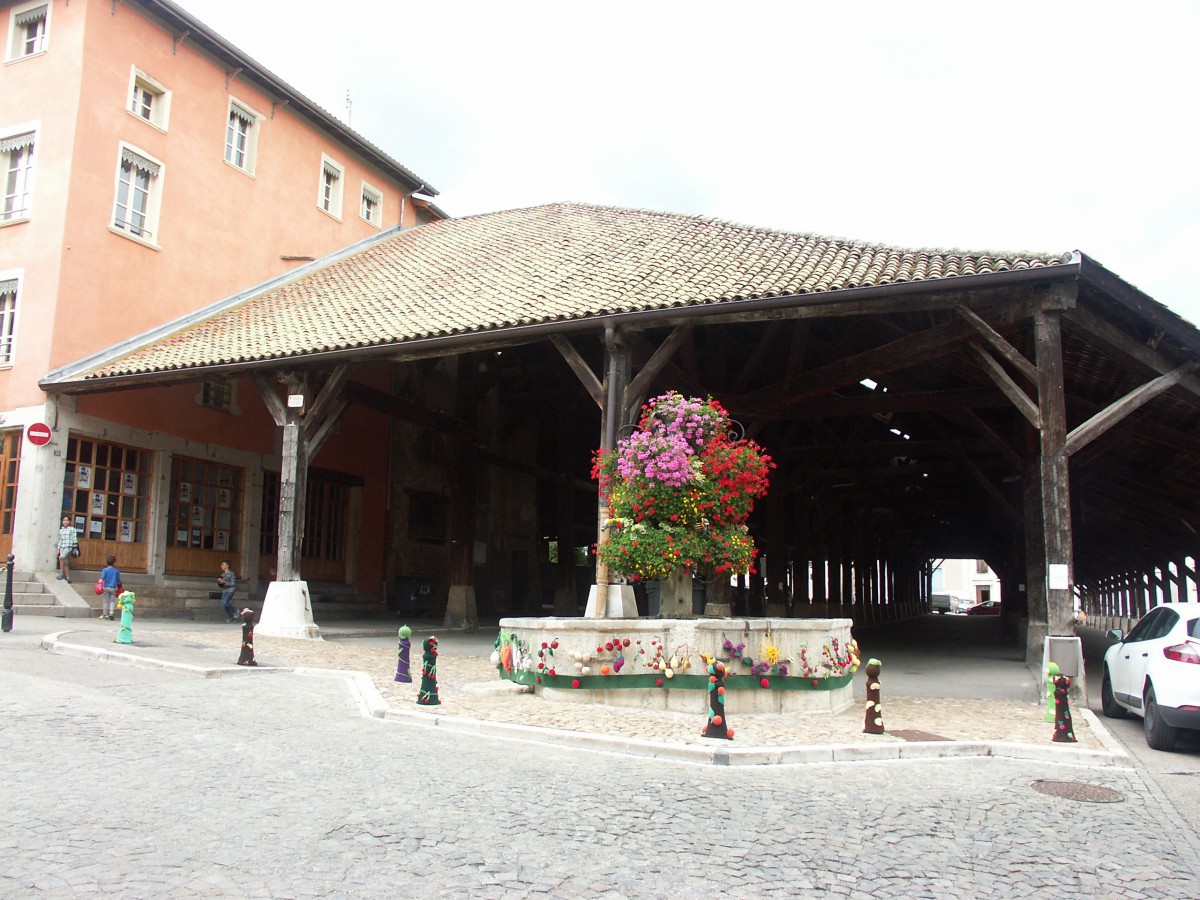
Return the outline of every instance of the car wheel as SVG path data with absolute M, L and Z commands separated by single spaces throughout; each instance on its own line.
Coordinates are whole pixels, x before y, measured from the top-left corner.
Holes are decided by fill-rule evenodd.
M 1124 718 L 1128 716 L 1128 712 L 1125 708 L 1118 704 L 1112 690 L 1110 674 L 1106 666 L 1103 677 L 1101 691 L 1101 701 L 1103 714 L 1109 718 Z
M 1147 688 L 1144 704 L 1143 719 L 1145 739 L 1149 747 L 1156 750 L 1171 751 L 1175 746 L 1179 730 L 1169 725 L 1163 721 L 1160 715 L 1153 687 Z

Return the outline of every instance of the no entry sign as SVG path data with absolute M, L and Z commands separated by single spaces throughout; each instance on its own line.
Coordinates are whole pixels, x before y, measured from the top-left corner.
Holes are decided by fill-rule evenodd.
M 52 437 L 52 432 L 48 425 L 41 423 L 35 423 L 28 426 L 26 431 L 29 442 L 37 446 L 42 446 L 48 444 Z

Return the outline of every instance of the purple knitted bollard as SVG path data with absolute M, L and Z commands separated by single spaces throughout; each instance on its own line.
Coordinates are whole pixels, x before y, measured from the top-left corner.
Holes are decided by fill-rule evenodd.
M 394 681 L 402 683 L 412 683 L 410 672 L 410 641 L 411 629 L 406 625 L 399 628 L 399 643 L 397 668 Z

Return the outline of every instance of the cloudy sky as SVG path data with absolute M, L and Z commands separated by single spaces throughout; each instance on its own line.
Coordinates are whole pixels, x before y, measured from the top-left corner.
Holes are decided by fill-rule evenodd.
M 338 0 L 175 0 L 199 19 L 439 189 L 438 205 L 453 216 L 569 201 L 697 214 L 758 226 L 914 247 L 1017 250 L 1080 250 L 1193 322 L 1200 323 L 1200 288 L 1190 276 L 1200 255 L 1200 4 L 1192 2 L 818 2 L 751 0 Z

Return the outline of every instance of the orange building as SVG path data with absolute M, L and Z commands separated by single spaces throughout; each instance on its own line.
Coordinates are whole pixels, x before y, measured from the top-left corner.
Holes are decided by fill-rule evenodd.
M 261 453 L 276 442 L 269 420 L 244 421 L 240 406 L 262 400 L 238 396 L 238 383 L 220 378 L 156 393 L 152 403 L 119 395 L 78 399 L 49 397 L 37 385 L 48 370 L 115 346 L 180 317 L 204 317 L 207 305 L 359 241 L 444 217 L 429 199 L 437 193 L 420 178 L 167 0 L 27 0 L 0 3 L 0 27 L 6 40 L 0 76 L 0 154 L 6 183 L 0 225 L 0 553 L 14 552 L 18 572 L 52 572 L 60 515 L 70 514 L 80 538 L 80 568 L 97 569 L 111 553 L 124 573 L 145 573 L 151 580 L 216 573 L 220 559 L 231 558 L 238 573 L 270 574 L 270 505 L 278 502 L 278 454 Z M 311 545 L 330 571 L 314 562 L 313 576 L 347 580 L 347 516 L 375 502 L 355 491 L 364 469 L 385 464 L 382 453 L 342 455 L 343 466 L 308 473 L 319 533 Z

